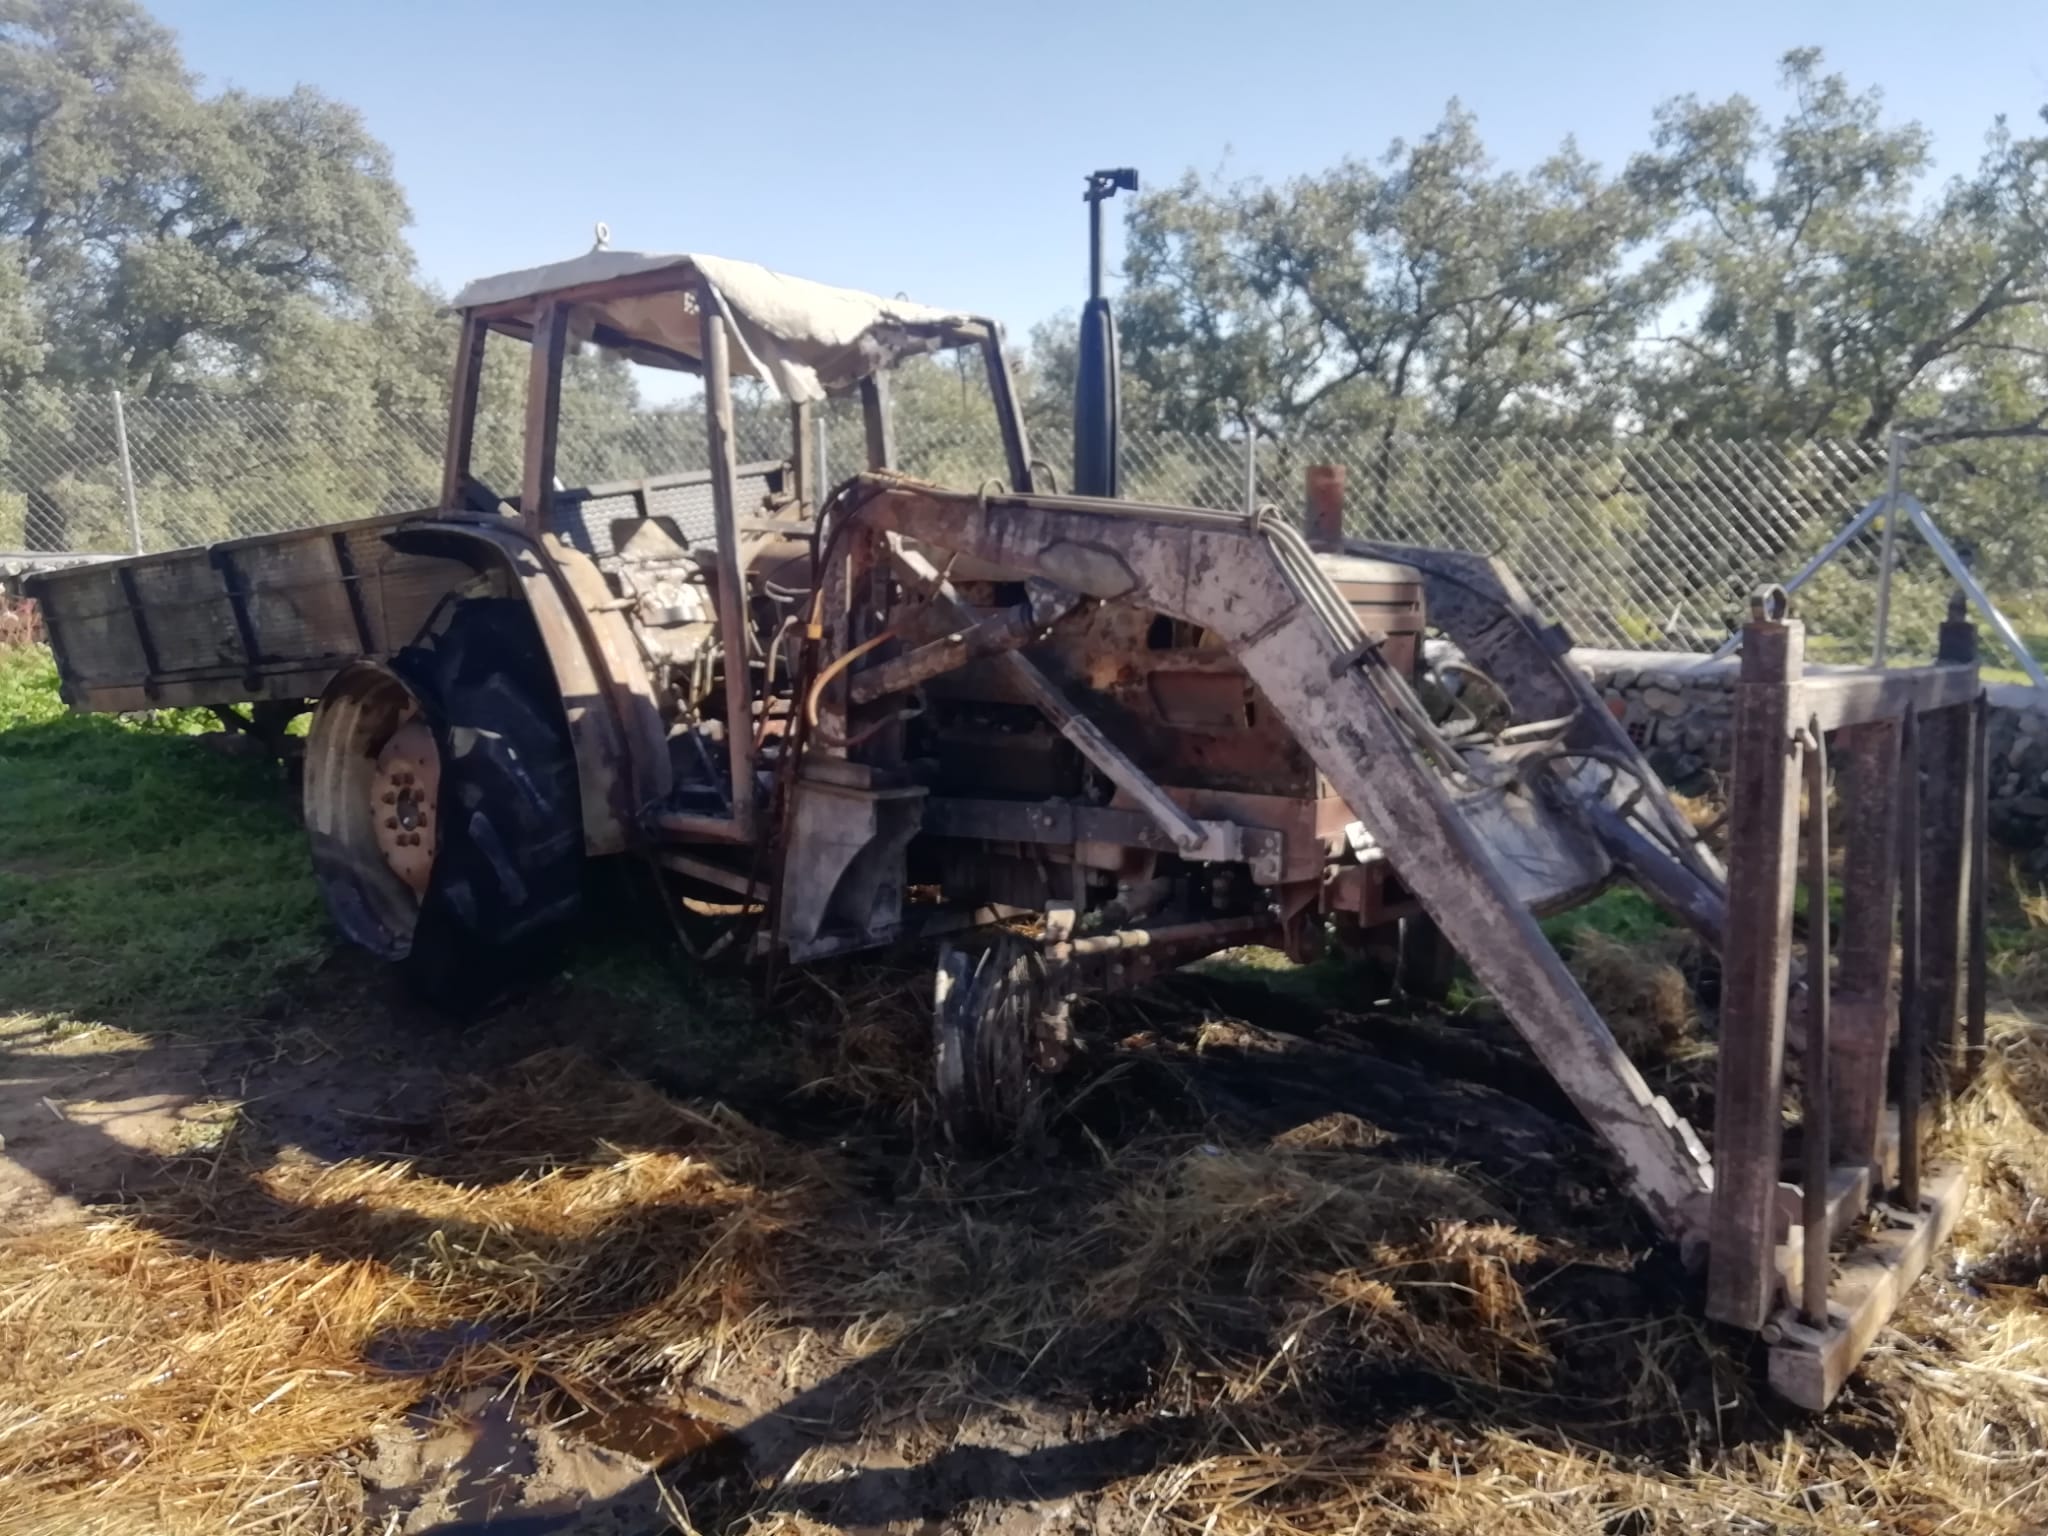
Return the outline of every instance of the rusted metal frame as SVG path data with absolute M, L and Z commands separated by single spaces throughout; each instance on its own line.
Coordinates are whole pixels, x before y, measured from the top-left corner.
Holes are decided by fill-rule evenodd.
M 1265 914 L 1198 921 L 1096 935 L 1048 946 L 1047 958 L 1059 968 L 1063 984 L 1069 991 L 1102 993 L 1138 985 L 1222 949 L 1263 942 L 1278 944 L 1284 926 Z
M 1898 869 L 1896 831 L 1902 726 L 1896 719 L 1840 728 L 1832 740 L 1843 820 L 1842 910 L 1837 979 L 1831 1006 L 1832 1098 L 1829 1117 L 1834 1162 L 1878 1169 L 1888 1060 L 1894 1017 L 1894 943 Z
M 1921 947 L 1923 935 L 1921 719 L 1910 713 L 1903 718 L 1898 786 L 1900 807 L 1896 825 L 1899 895 L 1900 950 L 1898 1008 L 1899 1203 L 1910 1212 L 1920 1209 L 1922 1107 L 1926 1049 L 1921 974 Z
M 520 514 L 530 534 L 536 538 L 548 531 L 555 488 L 562 379 L 567 340 L 568 307 L 551 301 L 542 306 L 533 333 L 528 376 Z
M 1259 927 L 1272 925 L 1269 918 L 1254 915 L 1194 921 L 1151 928 L 1134 928 L 1071 939 L 1049 946 L 1046 951 L 1048 958 L 1059 960 L 1125 952 L 1195 941 L 1230 938 Z
M 750 656 L 750 624 L 737 523 L 737 480 L 729 341 L 726 325 L 709 282 L 698 290 L 705 358 L 704 381 L 716 544 L 716 578 L 726 706 L 731 818 L 736 839 L 751 840 L 755 825 L 754 732 Z
M 1955 1065 L 1965 878 L 1966 838 L 1970 817 L 1968 802 L 1968 756 L 1972 724 L 1969 704 L 1931 710 L 1919 718 L 1922 773 L 1920 815 L 1921 938 L 1917 986 L 1923 1041 L 1938 1069 L 1932 1086 L 1938 1094 L 1945 1090 Z
M 1646 789 L 1642 801 L 1659 820 L 1682 868 L 1720 893 L 1725 890 L 1725 870 L 1676 807 L 1644 755 L 1589 680 L 1561 654 L 1554 631 L 1546 628 L 1518 581 L 1502 563 L 1486 556 L 1347 537 L 1341 545 L 1346 553 L 1410 564 L 1423 574 L 1428 615 L 1477 665 L 1505 689 L 1521 719 L 1576 718 L 1565 740 L 1573 747 L 1592 747 L 1619 754 Z
M 796 401 L 788 406 L 792 450 L 789 461 L 792 481 L 790 491 L 796 505 L 809 508 L 815 514 L 816 504 L 815 499 L 821 488 L 818 484 L 817 469 L 813 459 L 813 424 L 815 408 L 810 401 Z
M 711 860 L 693 856 L 673 847 L 657 849 L 652 856 L 660 866 L 738 895 L 751 902 L 768 902 L 773 894 L 767 885 L 751 879 L 742 871 L 729 868 Z
M 1936 1251 L 1949 1237 L 1965 1203 L 1966 1181 L 1961 1169 L 1936 1165 L 1929 1170 L 1927 1200 L 1908 1221 L 1884 1224 L 1868 1242 L 1842 1257 L 1832 1291 L 1829 1323 L 1825 1329 L 1810 1328 L 1797 1313 L 1780 1313 L 1768 1362 L 1768 1380 L 1775 1391 L 1796 1405 L 1816 1412 L 1828 1406 Z
M 440 508 L 453 513 L 464 505 L 464 488 L 470 474 L 488 326 L 472 314 L 463 317 L 459 333 L 450 402 L 449 426 L 444 458 Z
M 661 717 L 645 656 L 628 613 L 592 558 L 557 536 L 548 538 L 547 547 L 556 583 L 570 597 L 569 610 L 599 667 L 613 711 L 620 723 L 628 745 L 621 784 L 624 801 L 632 806 L 632 825 L 639 827 L 651 805 L 666 797 L 672 780 L 665 725 Z
M 1825 1328 L 1828 1318 L 1831 1157 L 1830 1109 L 1832 1100 L 1830 1030 L 1830 906 L 1827 749 L 1825 736 L 1813 730 L 1804 746 L 1807 805 L 1805 824 L 1807 919 L 1806 1003 L 1802 1143 L 1802 1308 L 1809 1325 Z
M 1742 917 L 1730 926 L 1722 951 L 1723 976 L 1714 1145 L 1714 1189 L 1708 1253 L 1707 1313 L 1717 1320 L 1755 1331 L 1769 1319 L 1774 1297 L 1775 1201 L 1782 1155 L 1785 1034 L 1792 942 L 1793 893 L 1798 849 L 1798 753 L 1793 724 L 1799 718 L 1804 639 L 1800 624 L 1756 618 L 1744 630 L 1736 698 L 1730 792 L 1728 906 Z
M 1135 801 L 1163 829 L 1183 856 L 1214 861 L 1231 861 L 1242 855 L 1227 839 L 1219 840 L 1181 807 L 1088 717 L 1080 713 L 1042 670 L 1015 650 L 998 653 L 995 663 L 1006 671 L 1013 686 L 1092 764 Z M 938 571 L 922 555 L 892 540 L 890 547 L 892 563 L 940 610 L 964 620 L 964 611 Z
M 981 343 L 981 353 L 992 401 L 1003 440 L 1010 482 L 1018 492 L 1028 494 L 1035 488 L 1027 429 L 1018 399 L 999 331 L 992 327 Z
M 880 526 L 1001 565 L 1025 569 L 1090 596 L 1127 601 L 1210 629 L 1240 654 L 1249 675 L 1356 816 L 1375 830 L 1402 880 L 1502 1004 L 1531 1047 L 1622 1162 L 1635 1195 L 1666 1232 L 1685 1242 L 1702 1232 L 1710 1175 L 1697 1137 L 1643 1081 L 1452 800 L 1434 769 L 1420 759 L 1383 701 L 1284 575 L 1269 544 L 1239 516 L 1039 496 L 1020 498 L 937 492 L 883 481 L 865 510 Z
M 925 801 L 922 829 L 931 836 L 1056 845 L 1097 842 L 1181 855 L 1185 852 L 1147 813 L 1119 808 L 1079 805 L 1064 801 L 1032 802 L 936 796 Z M 1234 849 L 1252 868 L 1253 880 L 1260 885 L 1279 884 L 1287 850 L 1285 834 L 1275 830 L 1206 819 L 1197 822 L 1213 844 Z
M 166 707 L 207 707 L 251 700 L 250 684 L 238 670 L 219 676 L 172 674 L 149 691 L 136 684 L 82 685 L 71 690 L 77 697 L 64 699 L 68 706 L 89 712 L 119 713 Z M 256 693 L 264 700 L 301 700 L 317 697 L 340 667 L 355 659 L 354 654 L 333 659 L 330 665 L 309 667 L 301 661 L 263 669 L 256 678 Z
M 866 704 L 891 693 L 904 691 L 975 660 L 1030 644 L 1042 630 L 1027 605 L 1003 611 L 877 665 L 854 672 L 848 680 L 848 698 L 853 705 Z
M 1727 928 L 1726 892 L 1719 884 L 1703 879 L 1672 856 L 1668 847 L 1647 835 L 1606 800 L 1587 803 L 1585 811 L 1604 850 L 1658 906 L 1718 950 Z
M 1979 686 L 1974 663 L 1967 665 L 1946 664 L 1878 673 L 1811 673 L 1805 678 L 1808 706 L 1824 732 L 1909 713 L 1923 713 L 1965 703 L 1978 692 Z
M 363 655 L 376 655 L 379 649 L 362 589 L 362 581 L 354 560 L 353 550 L 347 534 L 337 533 L 331 537 L 331 546 Z
M 136 585 L 134 567 L 125 563 L 116 567 L 116 579 L 132 621 L 138 645 L 143 657 L 146 673 L 141 686 L 145 696 L 153 699 L 157 693 L 163 668 L 146 615 L 144 605 Z
M 1179 807 L 1158 783 L 1108 738 L 1094 722 L 1078 710 L 1043 672 L 1017 651 L 1000 652 L 996 661 L 1061 735 L 1145 810 L 1176 844 L 1177 851 L 1191 858 L 1229 861 L 1242 855 L 1227 835 L 1218 836 Z
M 1989 864 L 1988 819 L 1989 784 L 1988 701 L 1981 692 L 1971 705 L 1972 721 L 1969 784 L 1968 880 L 1965 931 L 1966 938 L 1965 1073 L 1973 1081 L 1982 1070 L 1986 1046 L 1988 887 Z
M 228 603 L 245 663 L 244 676 L 252 688 L 263 661 L 255 625 L 248 606 L 246 584 L 230 551 L 217 548 L 209 551 L 209 561 L 219 578 Z
M 879 535 L 866 526 L 848 529 L 838 558 L 824 571 L 824 632 L 829 639 L 826 658 L 843 654 L 879 634 L 882 613 L 888 608 L 887 568 L 877 546 Z M 829 753 L 874 765 L 892 763 L 901 758 L 901 727 L 887 724 L 854 747 L 829 747 L 829 740 L 851 736 L 850 679 L 842 675 L 833 679 L 820 698 L 819 714 L 826 740 L 818 744 Z M 894 456 L 893 425 L 887 376 L 877 374 L 861 378 L 856 389 L 861 404 L 865 455 L 869 470 L 886 470 Z
M 889 381 L 886 374 L 870 374 L 859 380 L 858 391 L 861 404 L 867 467 L 871 470 L 893 469 L 895 462 L 895 438 Z

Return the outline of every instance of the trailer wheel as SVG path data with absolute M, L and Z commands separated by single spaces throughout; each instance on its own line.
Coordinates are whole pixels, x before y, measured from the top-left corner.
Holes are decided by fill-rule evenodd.
M 1029 1122 L 1036 1102 L 1037 1077 L 1062 1065 L 1067 1049 L 1066 998 L 1036 944 L 1020 935 L 1004 933 L 978 948 L 944 946 L 938 958 L 933 999 L 935 1083 L 942 1121 L 952 1142 L 966 1149 L 986 1150 L 1014 1138 Z
M 442 623 L 384 666 L 360 662 L 337 675 L 324 695 L 309 736 L 305 807 L 316 867 L 330 910 L 346 936 L 399 965 L 412 989 L 448 1012 L 470 1013 L 551 969 L 566 929 L 581 908 L 583 852 L 578 787 L 566 723 L 531 616 L 517 600 L 477 598 L 455 603 Z

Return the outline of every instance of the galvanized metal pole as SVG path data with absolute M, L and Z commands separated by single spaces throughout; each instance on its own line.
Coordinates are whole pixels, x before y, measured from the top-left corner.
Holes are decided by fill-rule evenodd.
M 1886 502 L 1875 623 L 1873 666 L 1883 666 L 1886 660 L 1892 574 L 1898 521 L 1900 489 L 1905 439 L 1903 433 L 1893 430 L 1889 442 Z
M 2021 636 L 1992 600 L 1917 498 L 1907 495 L 1901 498 L 1909 520 L 1970 601 L 1979 611 L 2028 675 L 2034 687 L 2048 691 L 2048 677 Z
M 125 512 L 129 530 L 132 554 L 141 555 L 144 551 L 122 394 L 119 390 L 113 390 L 112 397 L 113 419 Z
M 1257 501 L 1256 448 L 1257 437 L 1256 430 L 1247 422 L 1246 430 L 1244 511 L 1249 514 L 1256 510 Z

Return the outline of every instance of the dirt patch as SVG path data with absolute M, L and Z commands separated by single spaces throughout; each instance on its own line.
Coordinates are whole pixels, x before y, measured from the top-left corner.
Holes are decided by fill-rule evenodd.
M 188 1112 L 205 1101 L 206 1087 L 198 1052 L 101 1029 L 64 1033 L 38 1023 L 16 1020 L 0 1025 L 0 1232 L 17 1232 L 82 1216 L 86 1203 L 119 1199 L 139 1179 L 159 1176 L 165 1160 L 179 1150 Z

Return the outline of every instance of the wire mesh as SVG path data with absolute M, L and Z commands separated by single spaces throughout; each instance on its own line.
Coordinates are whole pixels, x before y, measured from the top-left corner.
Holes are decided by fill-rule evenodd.
M 1537 606 L 1585 645 L 1711 650 L 1741 617 L 1752 588 L 1793 573 L 1885 485 L 1882 447 L 1837 441 L 1773 442 L 1619 438 L 1608 442 L 1404 432 L 1246 440 L 1126 429 L 1122 442 L 1122 494 L 1131 500 L 1215 507 L 1298 506 L 1310 464 L 1344 466 L 1348 531 L 1391 542 L 1456 547 L 1498 557 L 1521 579 Z M 118 423 L 111 395 L 40 390 L 0 397 L 0 551 L 115 553 L 176 547 L 426 507 L 438 490 L 443 422 L 438 409 L 313 404 L 241 395 L 126 400 Z M 638 410 L 567 399 L 557 464 L 564 483 L 581 486 L 706 468 L 708 460 L 701 402 Z M 891 447 L 898 468 L 942 483 L 976 486 L 1008 477 L 994 413 L 962 399 L 931 420 L 901 411 Z M 1817 576 L 1800 603 L 1816 655 L 1849 659 L 1868 650 L 1880 539 L 1874 526 Z M 1905 552 L 1894 591 L 1893 623 L 1906 646 L 1937 622 L 1949 588 L 1919 550 Z M 817 410 L 814 443 L 828 485 L 867 464 L 868 448 L 858 403 L 836 400 Z M 754 392 L 736 400 L 736 454 L 742 463 L 788 458 L 792 416 L 781 402 Z M 509 494 L 520 479 L 517 415 L 479 427 L 474 469 L 487 484 Z M 1031 433 L 1036 478 L 1045 489 L 1071 486 L 1072 432 L 1058 423 Z M 1985 495 L 1985 471 L 1929 457 L 1921 497 Z M 2012 464 L 2005 478 L 2048 495 L 2039 456 Z M 2035 577 L 2030 549 L 1966 551 Z M 131 523 L 122 470 L 122 425 L 135 496 Z

